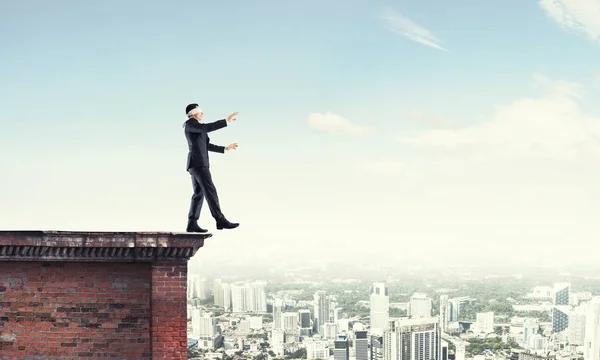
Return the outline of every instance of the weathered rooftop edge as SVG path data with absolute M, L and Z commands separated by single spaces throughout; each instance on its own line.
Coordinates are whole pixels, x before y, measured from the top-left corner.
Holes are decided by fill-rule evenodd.
M 96 261 L 107 262 L 111 261 L 130 262 L 144 262 L 172 260 L 188 260 L 195 255 L 198 249 L 204 245 L 204 239 L 211 237 L 211 234 L 159 232 L 96 232 L 74 231 L 14 231 L 0 230 L 0 260 L 25 261 Z

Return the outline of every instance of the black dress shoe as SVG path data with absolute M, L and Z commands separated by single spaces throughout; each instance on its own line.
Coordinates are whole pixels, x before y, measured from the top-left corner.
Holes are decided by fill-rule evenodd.
M 227 229 L 231 229 L 235 228 L 239 226 L 239 223 L 232 223 L 227 220 L 225 220 L 220 222 L 219 223 L 218 221 L 216 226 L 218 230 Z
M 197 222 L 189 222 L 186 229 L 186 232 L 192 232 L 205 233 L 209 230 L 203 229 L 197 224 Z

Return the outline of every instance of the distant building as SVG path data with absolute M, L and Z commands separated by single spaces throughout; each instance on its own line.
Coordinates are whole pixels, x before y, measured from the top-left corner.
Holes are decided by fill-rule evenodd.
M 410 299 L 408 313 L 409 317 L 418 318 L 422 317 L 425 318 L 432 316 L 432 299 L 428 298 L 426 294 L 420 293 L 414 293 Z
M 277 298 L 274 300 L 273 307 L 273 329 L 281 329 L 283 328 L 282 315 L 282 309 L 283 307 L 281 299 Z
M 372 333 L 378 331 L 382 334 L 388 324 L 389 316 L 389 297 L 388 288 L 385 283 L 377 282 L 371 286 L 370 303 L 370 327 Z
M 307 356 L 307 360 L 324 359 L 329 359 L 329 349 L 327 346 L 327 341 L 311 339 L 309 339 L 305 342 L 306 344 Z
M 448 330 L 448 324 L 450 320 L 450 308 L 449 299 L 448 295 L 441 295 L 440 298 L 440 307 L 439 312 L 440 324 L 440 328 L 443 333 L 446 333 Z
M 494 312 L 487 312 L 483 313 L 476 313 L 476 322 L 475 331 L 479 333 L 488 334 L 494 332 Z
M 335 341 L 334 342 L 334 360 L 349 360 L 349 342 L 346 336 L 344 335 L 339 335 Z
M 323 291 L 317 291 L 314 295 L 314 303 L 315 329 L 318 333 L 322 333 L 322 326 L 328 322 L 330 314 L 330 300 L 327 292 Z
M 570 283 L 556 283 L 554 286 L 554 299 L 552 311 L 552 331 L 555 333 L 561 332 L 567 329 L 569 325 L 570 299 L 571 286 Z
M 356 360 L 369 360 L 369 351 L 367 331 L 363 330 L 354 332 L 355 336 L 354 344 L 355 350 L 355 356 Z
M 600 360 L 600 297 L 594 297 L 589 305 L 586 316 L 585 340 L 584 343 L 584 360 Z
M 370 343 L 369 360 L 382 360 L 383 358 L 383 336 L 379 335 L 371 335 L 370 338 Z
M 384 350 L 383 355 L 383 360 L 440 360 L 441 356 L 441 332 L 439 326 L 439 319 L 436 317 L 420 317 L 418 318 L 402 318 L 390 320 L 388 330 L 385 331 L 383 339 Z

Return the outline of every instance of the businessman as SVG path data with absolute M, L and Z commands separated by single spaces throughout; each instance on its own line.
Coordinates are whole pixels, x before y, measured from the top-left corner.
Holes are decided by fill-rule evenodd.
M 239 223 L 232 223 L 228 221 L 221 211 L 217 191 L 211 177 L 208 152 L 224 153 L 228 151 L 237 149 L 238 144 L 234 143 L 226 147 L 215 145 L 211 143 L 208 133 L 225 127 L 231 122 L 236 120 L 237 112 L 230 114 L 227 118 L 210 123 L 201 123 L 203 117 L 203 113 L 198 104 L 190 104 L 185 109 L 188 119 L 184 124 L 185 134 L 189 149 L 187 161 L 187 170 L 191 176 L 193 187 L 193 194 L 188 215 L 188 219 L 187 232 L 198 232 L 203 233 L 208 231 L 200 227 L 197 222 L 200 216 L 200 213 L 205 197 L 211 213 L 216 222 L 217 229 L 232 229 L 238 227 Z

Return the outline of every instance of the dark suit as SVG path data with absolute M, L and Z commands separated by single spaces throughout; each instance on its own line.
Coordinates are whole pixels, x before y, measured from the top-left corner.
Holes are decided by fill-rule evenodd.
M 215 145 L 210 143 L 209 132 L 217 130 L 227 126 L 227 121 L 224 119 L 211 123 L 201 123 L 194 119 L 189 119 L 184 124 L 185 130 L 185 134 L 188 144 L 189 150 L 186 170 L 191 174 L 194 193 L 192 197 L 188 215 L 188 219 L 193 220 L 198 220 L 205 196 L 212 215 L 218 222 L 224 220 L 225 218 L 221 211 L 217 191 L 211 177 L 208 151 L 221 153 L 225 153 L 225 147 Z

